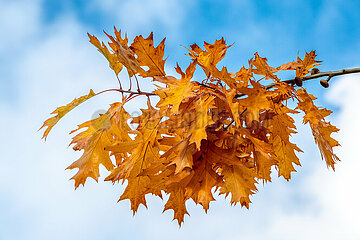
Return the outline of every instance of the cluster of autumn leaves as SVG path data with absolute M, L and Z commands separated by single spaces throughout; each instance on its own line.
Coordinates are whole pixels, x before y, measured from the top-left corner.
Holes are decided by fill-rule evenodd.
M 110 50 L 94 36 L 89 35 L 91 43 L 105 56 L 117 76 L 124 66 L 130 77 L 136 77 L 138 92 L 126 91 L 120 87 L 119 91 L 124 92 L 122 100 L 111 105 L 107 112 L 94 119 L 79 125 L 72 142 L 74 150 L 83 150 L 82 156 L 67 168 L 78 169 L 76 174 L 71 178 L 75 180 L 75 188 L 84 183 L 89 176 L 97 181 L 99 174 L 99 165 L 102 164 L 110 172 L 105 181 L 128 183 L 119 200 L 130 199 L 131 209 L 136 212 L 140 204 L 146 205 L 145 195 L 152 194 L 161 197 L 168 195 L 164 210 L 172 209 L 176 220 L 181 224 L 187 211 L 185 202 L 190 199 L 199 204 L 207 211 L 211 201 L 215 200 L 213 194 L 223 194 L 230 197 L 231 204 L 239 204 L 248 208 L 251 195 L 257 191 L 256 183 L 271 181 L 271 171 L 277 169 L 278 175 L 290 180 L 295 165 L 301 165 L 295 152 L 302 152 L 290 139 L 296 131 L 292 115 L 301 111 L 305 113 L 303 121 L 310 125 L 314 138 L 327 165 L 333 168 L 338 158 L 333 152 L 333 147 L 340 144 L 329 135 L 339 130 L 324 119 L 332 112 L 314 105 L 315 98 L 304 89 L 299 82 L 289 83 L 281 82 L 276 73 L 283 70 L 294 70 L 298 81 L 320 63 L 315 60 L 315 52 L 306 53 L 304 58 L 275 68 L 268 66 L 266 58 L 262 58 L 256 53 L 254 58 L 249 60 L 248 68 L 242 67 L 237 73 L 231 73 L 224 67 L 220 70 L 217 66 L 218 62 L 223 59 L 228 48 L 224 39 L 216 40 L 214 44 L 204 43 L 204 50 L 195 44 L 188 49 L 191 62 L 184 72 L 178 65 L 175 69 L 180 78 L 167 75 L 164 69 L 164 40 L 155 48 L 152 34 L 146 39 L 138 35 L 129 47 L 127 37 L 122 37 L 121 32 L 115 29 L 115 37 L 108 35 Z M 47 127 L 43 136 L 45 139 L 54 125 L 67 113 L 81 103 L 96 95 L 91 89 L 89 94 L 76 99 L 67 105 L 56 109 L 42 127 Z M 141 94 L 158 100 L 156 106 L 152 106 L 148 100 L 148 109 L 143 109 L 140 116 L 132 118 L 123 106 Z M 140 92 L 141 78 L 153 78 L 157 89 L 151 93 Z M 194 72 L 197 67 L 204 71 L 206 79 L 194 79 Z M 293 110 L 286 105 L 289 100 L 297 103 L 297 107 Z M 272 85 L 262 86 L 261 80 L 271 80 Z M 137 125 L 136 129 L 129 128 L 128 121 Z

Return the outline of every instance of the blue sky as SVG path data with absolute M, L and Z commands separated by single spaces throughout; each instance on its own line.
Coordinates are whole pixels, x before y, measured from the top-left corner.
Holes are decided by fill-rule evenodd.
M 195 43 L 201 45 L 204 40 L 208 42 L 224 37 L 229 44 L 236 43 L 229 50 L 227 56 L 221 63 L 236 71 L 256 52 L 268 59 L 270 64 L 274 66 L 296 59 L 297 53 L 302 57 L 305 51 L 317 50 L 319 60 L 324 61 L 320 69 L 325 71 L 360 66 L 360 1 L 354 1 L 243 1 L 135 0 L 131 1 L 101 0 L 84 1 L 22 0 L 7 1 L 0 0 L 0 102 L 2 134 L 0 141 L 2 175 L 0 179 L 0 239 L 105 239 L 200 239 L 305 239 L 360 239 L 360 233 L 360 196 L 358 174 L 360 167 L 360 161 L 358 148 L 360 129 L 358 122 L 360 115 L 358 109 L 360 85 L 359 75 L 333 79 L 329 89 L 323 90 L 317 81 L 308 82 L 304 85 L 319 98 L 318 103 L 335 111 L 330 120 L 342 130 L 336 135 L 343 147 L 336 150 L 342 160 L 335 173 L 327 169 L 313 143 L 312 136 L 307 126 L 302 126 L 300 117 L 296 119 L 299 133 L 294 139 L 306 153 L 299 155 L 302 164 L 290 182 L 274 178 L 273 184 L 259 185 L 259 191 L 252 199 L 250 210 L 230 206 L 229 202 L 220 197 L 211 206 L 209 213 L 205 214 L 199 206 L 189 203 L 190 217 L 186 217 L 184 226 L 179 229 L 170 212 L 162 213 L 162 201 L 149 197 L 149 209 L 141 208 L 133 218 L 127 201 L 116 203 L 124 187 L 101 182 L 106 173 L 102 168 L 103 175 L 98 184 L 89 179 L 85 187 L 74 191 L 73 182 L 68 180 L 75 172 L 63 170 L 81 155 L 66 147 L 72 137 L 67 134 L 78 124 L 87 120 L 119 98 L 116 94 L 104 95 L 90 101 L 73 111 L 55 127 L 45 144 L 41 139 L 41 133 L 36 131 L 54 108 L 65 104 L 75 97 L 85 94 L 91 88 L 98 91 L 116 86 L 116 81 L 105 60 L 88 41 L 87 31 L 105 40 L 103 30 L 111 32 L 113 26 L 126 31 L 130 38 L 140 34 L 146 36 L 153 30 L 157 43 L 166 36 L 167 71 L 172 72 L 176 62 L 183 66 L 190 62 L 183 47 Z M 131 107 L 135 111 L 145 102 L 138 102 Z

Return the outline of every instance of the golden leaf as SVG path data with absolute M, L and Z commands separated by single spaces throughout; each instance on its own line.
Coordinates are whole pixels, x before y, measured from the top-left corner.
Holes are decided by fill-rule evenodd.
M 80 104 L 96 95 L 93 91 L 92 88 L 89 93 L 89 94 L 76 98 L 70 103 L 64 106 L 59 107 L 50 114 L 55 114 L 57 115 L 46 120 L 42 126 L 39 130 L 45 127 L 47 127 L 42 137 L 46 139 L 50 131 L 60 119 L 64 116 L 70 111 Z
M 230 166 L 223 168 L 222 173 L 224 175 L 224 179 L 225 183 L 220 189 L 220 194 L 225 194 L 227 197 L 231 192 L 231 204 L 235 204 L 239 203 L 243 206 L 249 208 L 249 203 L 251 202 L 249 196 L 257 191 L 255 184 L 258 182 L 254 178 L 256 175 L 255 169 L 252 168 L 248 168 L 244 166 Z
M 330 135 L 339 130 L 324 119 L 332 112 L 314 105 L 315 97 L 307 93 L 305 89 L 294 90 L 301 84 L 296 85 L 291 81 L 281 81 L 275 73 L 286 70 L 295 70 L 296 77 L 301 79 L 308 74 L 311 69 L 319 64 L 314 50 L 306 54 L 303 60 L 298 57 L 296 62 L 285 63 L 276 68 L 269 65 L 267 59 L 255 54 L 255 58 L 248 61 L 248 68 L 243 67 L 236 73 L 229 72 L 227 67 L 217 68 L 218 63 L 224 58 L 229 47 L 223 38 L 216 40 L 214 44 L 204 43 L 204 50 L 194 43 L 188 50 L 191 62 L 184 72 L 177 63 L 175 71 L 180 75 L 180 79 L 166 74 L 164 70 L 165 61 L 164 57 L 165 39 L 155 48 L 152 32 L 145 40 L 141 35 L 136 37 L 130 45 L 127 36 L 122 37 L 122 33 L 114 27 L 114 37 L 106 33 L 110 41 L 107 46 L 89 33 L 90 42 L 105 56 L 116 75 L 125 67 L 130 79 L 129 90 L 123 90 L 119 77 L 120 89 L 108 89 L 102 92 L 116 91 L 122 94 L 122 101 L 111 104 L 109 110 L 97 118 L 81 124 L 73 132 L 79 131 L 73 138 L 70 144 L 74 150 L 84 150 L 82 156 L 67 169 L 79 169 L 74 176 L 75 186 L 84 185 L 88 177 L 98 180 L 100 164 L 110 172 L 105 181 L 128 183 L 118 201 L 129 199 L 134 215 L 141 204 L 147 207 L 146 195 L 151 194 L 163 198 L 164 194 L 169 196 L 163 211 L 174 210 L 174 218 L 181 225 L 187 212 L 186 202 L 191 199 L 207 212 L 215 194 L 231 195 L 230 202 L 249 208 L 250 196 L 257 191 L 256 184 L 262 180 L 263 183 L 271 181 L 271 171 L 274 169 L 287 180 L 291 179 L 291 174 L 300 163 L 296 153 L 301 151 L 299 147 L 290 141 L 296 130 L 292 114 L 298 113 L 296 109 L 300 109 L 305 113 L 303 123 L 309 123 L 322 157 L 333 168 L 338 159 L 332 148 L 340 144 Z M 66 114 L 75 107 L 96 94 L 91 90 L 89 94 L 76 99 L 66 106 L 58 108 L 53 112 L 54 116 L 45 121 L 42 127 L 47 127 L 43 136 L 45 139 L 54 125 Z M 148 97 L 147 107 L 141 110 L 141 115 L 132 118 L 127 111 L 137 109 L 137 102 L 128 103 L 137 98 Z M 136 76 L 151 77 L 155 84 L 156 89 L 150 92 L 143 92 L 143 86 Z M 195 73 L 196 64 L 204 70 L 205 77 Z M 137 89 L 132 86 L 132 76 L 136 79 Z M 298 102 L 297 108 L 293 107 L 292 102 Z M 156 108 L 150 103 L 157 101 Z M 131 118 L 133 128 L 128 125 Z M 263 81 L 270 82 L 265 86 Z
M 122 69 L 123 65 L 121 62 L 120 63 L 116 55 L 112 53 L 110 53 L 108 49 L 104 43 L 100 43 L 100 42 L 96 37 L 91 35 L 88 32 L 88 36 L 90 39 L 90 43 L 91 43 L 97 48 L 100 53 L 104 55 L 104 57 L 108 60 L 110 68 L 114 71 L 117 76 Z
M 164 55 L 164 51 L 165 45 L 164 46 L 165 38 L 162 41 L 155 49 L 153 39 L 153 33 L 151 33 L 145 40 L 141 35 L 136 37 L 130 48 L 137 56 L 138 61 L 140 66 L 146 66 L 150 69 L 141 75 L 145 77 L 161 76 L 165 76 L 164 65 L 166 60 L 163 59 Z
M 115 141 L 115 135 L 120 141 L 124 136 L 118 134 L 122 132 L 118 129 L 123 126 L 116 124 L 116 118 L 113 116 L 120 114 L 124 114 L 123 103 L 113 103 L 107 112 L 99 117 L 79 125 L 77 131 L 83 128 L 88 128 L 74 137 L 71 144 L 75 144 L 75 149 L 78 150 L 83 149 L 84 151 L 83 155 L 66 169 L 71 169 L 78 168 L 78 172 L 70 179 L 75 179 L 75 189 L 81 184 L 84 185 L 87 178 L 90 177 L 97 181 L 99 175 L 99 165 L 101 164 L 105 166 L 107 170 L 111 170 L 114 166 L 110 158 L 108 151 L 104 150 L 105 147 L 112 145 Z M 125 124 L 128 116 L 126 112 L 124 119 Z M 128 139 L 127 134 L 125 139 Z

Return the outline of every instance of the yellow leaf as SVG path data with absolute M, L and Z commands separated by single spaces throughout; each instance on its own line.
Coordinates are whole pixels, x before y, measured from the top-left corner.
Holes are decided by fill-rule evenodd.
M 121 36 L 121 31 L 117 31 L 117 30 L 118 29 L 114 28 L 116 38 L 115 38 L 111 36 L 105 32 L 105 33 L 109 38 L 112 41 L 108 43 L 110 44 L 109 45 L 113 51 L 118 61 L 124 66 L 125 66 L 128 72 L 129 77 L 131 77 L 137 73 L 141 74 L 145 72 L 144 71 L 139 65 L 139 64 L 134 55 L 134 53 L 127 45 L 128 41 L 126 35 L 124 39 Z
M 100 53 L 102 53 L 107 60 L 108 60 L 110 68 L 114 71 L 117 76 L 122 69 L 123 65 L 121 62 L 119 62 L 115 54 L 109 52 L 109 51 L 104 43 L 100 43 L 100 42 L 96 37 L 91 35 L 88 32 L 88 36 L 90 39 L 90 43 L 91 43 L 98 49 Z
M 213 170 L 210 163 L 204 158 L 200 157 L 201 158 L 195 159 L 193 170 L 193 174 L 190 181 L 186 186 L 186 190 L 185 195 L 192 198 L 196 204 L 201 204 L 206 212 L 209 208 L 209 203 L 215 200 L 213 196 L 211 190 L 212 192 L 213 187 L 217 187 L 222 184 L 222 180 L 220 176 Z
M 266 110 L 270 108 L 270 103 L 271 103 L 269 98 L 271 94 L 270 92 L 264 89 L 260 83 L 251 80 L 250 82 L 253 87 L 254 88 L 248 88 L 242 87 L 244 88 L 239 89 L 240 93 L 247 95 L 248 96 L 238 100 L 238 103 L 242 106 L 248 109 L 246 111 L 244 114 L 246 117 L 247 124 L 252 124 L 250 123 L 254 120 L 259 120 L 259 114 L 261 110 Z
M 84 152 L 80 159 L 71 164 L 67 169 L 71 169 L 78 168 L 78 172 L 71 178 L 75 180 L 75 189 L 81 184 L 84 185 L 87 178 L 90 177 L 97 181 L 99 175 L 99 165 L 101 164 L 105 166 L 107 170 L 111 170 L 114 166 L 110 158 L 108 151 L 104 150 L 105 147 L 112 145 L 115 141 L 115 139 L 121 141 L 130 139 L 128 135 L 123 133 L 118 127 L 122 127 L 117 120 L 119 119 L 118 115 L 126 115 L 121 117 L 125 124 L 129 115 L 124 113 L 123 104 L 121 103 L 113 103 L 106 113 L 97 118 L 84 123 L 80 125 L 77 131 L 83 128 L 87 128 L 86 130 L 76 135 L 71 143 L 71 144 L 75 144 L 75 150 L 83 149 Z
M 55 114 L 57 115 L 46 120 L 42 126 L 39 130 L 43 128 L 43 127 L 47 127 L 47 128 L 44 133 L 42 138 L 45 138 L 45 141 L 50 131 L 60 119 L 70 111 L 83 102 L 87 100 L 96 95 L 93 91 L 94 90 L 90 90 L 89 94 L 83 96 L 78 98 L 76 98 L 70 103 L 65 106 L 59 107 L 50 114 Z

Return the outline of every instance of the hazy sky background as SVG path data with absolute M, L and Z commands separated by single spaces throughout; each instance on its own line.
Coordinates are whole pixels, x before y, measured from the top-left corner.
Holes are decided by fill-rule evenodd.
M 335 111 L 330 120 L 342 130 L 335 136 L 343 146 L 335 150 L 342 161 L 337 166 L 335 173 L 327 169 L 313 143 L 313 138 L 307 126 L 302 126 L 300 117 L 296 118 L 299 134 L 293 140 L 306 152 L 299 155 L 302 165 L 289 183 L 276 177 L 276 172 L 272 183 L 258 186 L 259 192 L 253 196 L 250 210 L 234 207 L 221 197 L 211 204 L 209 213 L 205 215 L 200 206 L 188 203 L 189 216 L 180 230 L 170 211 L 162 214 L 163 202 L 150 196 L 148 200 L 149 210 L 141 207 L 133 218 L 128 201 L 116 202 L 123 189 L 119 184 L 113 185 L 103 181 L 105 170 L 98 184 L 89 178 L 85 186 L 74 191 L 73 181 L 67 181 L 76 171 L 63 170 L 82 154 L 66 147 L 71 139 L 70 130 L 107 108 L 110 103 L 119 100 L 119 94 L 112 93 L 94 98 L 79 107 L 60 121 L 50 134 L 46 143 L 41 140 L 41 133 L 37 131 L 52 110 L 86 93 L 91 87 L 95 92 L 115 87 L 117 83 L 105 60 L 88 41 L 87 32 L 106 40 L 102 31 L 111 32 L 114 25 L 126 32 L 131 39 L 140 34 L 146 36 L 153 30 L 157 44 L 166 36 L 167 71 L 171 72 L 177 61 L 184 67 L 189 61 L 182 46 L 188 46 L 193 43 L 211 42 L 223 36 L 229 44 L 235 43 L 221 63 L 229 66 L 229 70 L 236 71 L 257 51 L 274 66 L 296 59 L 297 53 L 302 57 L 305 51 L 317 50 L 318 58 L 324 62 L 320 69 L 324 71 L 360 66 L 360 1 L 283 1 L 277 0 L 251 1 L 129 0 L 125 1 L 107 0 L 78 1 L 66 0 L 0 0 L 0 103 L 2 134 L 0 141 L 1 158 L 0 193 L 0 240 L 18 240 L 127 239 L 287 239 L 360 239 L 359 134 L 360 75 L 336 78 L 331 81 L 331 87 L 325 90 L 315 81 L 304 83 L 310 92 L 319 97 L 318 104 Z M 135 111 L 144 102 L 137 102 L 132 106 Z

